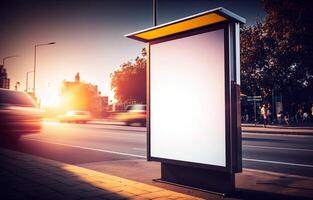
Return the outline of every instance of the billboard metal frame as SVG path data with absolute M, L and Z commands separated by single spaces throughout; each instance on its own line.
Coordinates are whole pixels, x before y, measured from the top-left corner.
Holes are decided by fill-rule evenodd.
M 232 89 L 232 77 L 236 78 L 236 76 L 231 76 L 231 73 L 236 71 L 235 59 L 236 56 L 230 56 L 235 55 L 234 52 L 235 48 L 230 48 L 236 45 L 231 44 L 232 40 L 231 36 L 232 32 L 231 27 L 229 22 L 221 22 L 219 23 L 181 33 L 179 33 L 150 41 L 147 46 L 148 57 L 147 62 L 147 148 L 147 161 L 158 161 L 164 163 L 207 169 L 220 171 L 223 172 L 234 172 L 234 167 L 232 161 L 233 160 L 232 155 L 233 155 L 232 151 L 231 134 L 233 125 L 231 124 L 236 122 L 231 121 L 232 117 L 231 113 L 233 108 L 231 96 L 233 92 Z M 206 164 L 191 162 L 170 159 L 155 157 L 151 156 L 151 136 L 150 121 L 151 112 L 150 107 L 150 75 L 151 77 L 150 71 L 151 65 L 150 61 L 151 57 L 151 45 L 152 45 L 172 40 L 188 37 L 199 34 L 214 31 L 217 30 L 224 30 L 224 61 L 225 101 L 225 138 L 226 156 L 225 154 L 226 162 L 226 167 L 221 166 Z M 211 149 L 207 149 L 208 151 Z

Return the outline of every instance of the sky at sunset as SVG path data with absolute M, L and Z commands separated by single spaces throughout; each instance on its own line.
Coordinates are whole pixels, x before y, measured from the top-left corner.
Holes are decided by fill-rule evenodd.
M 1 26 L 0 37 L 0 58 L 12 55 L 19 55 L 20 57 L 6 60 L 5 66 L 8 71 L 12 90 L 17 80 L 21 83 L 20 90 L 25 90 L 26 72 L 33 70 L 34 60 L 34 44 L 56 42 L 55 45 L 37 47 L 37 62 L 36 91 L 43 105 L 52 105 L 57 99 L 62 80 L 74 80 L 75 73 L 80 72 L 82 82 L 96 84 L 103 95 L 111 95 L 110 88 L 110 75 L 124 62 L 136 58 L 145 44 L 124 37 L 125 34 L 144 29 L 152 26 L 152 0 L 91 0 L 87 1 L 71 0 L 6 0 L 1 4 L 0 21 Z M 224 7 L 247 19 L 247 24 L 253 24 L 257 18 L 262 19 L 265 15 L 260 1 L 202 0 L 158 0 L 158 24 L 167 22 L 218 7 Z M 29 87 L 32 88 L 32 74 L 29 74 Z

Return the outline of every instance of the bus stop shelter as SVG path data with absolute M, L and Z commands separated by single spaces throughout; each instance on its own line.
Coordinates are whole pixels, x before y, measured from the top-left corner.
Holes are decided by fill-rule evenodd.
M 233 192 L 235 188 L 235 174 L 242 171 L 241 127 L 240 116 L 240 24 L 245 23 L 245 19 L 223 8 L 217 8 L 208 11 L 126 35 L 129 38 L 147 43 L 147 155 L 148 161 L 156 161 L 161 162 L 161 181 L 178 184 L 223 193 Z

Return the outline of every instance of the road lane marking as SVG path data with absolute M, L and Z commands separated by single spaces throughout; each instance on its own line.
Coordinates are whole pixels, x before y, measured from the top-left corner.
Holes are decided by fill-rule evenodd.
M 146 148 L 131 148 L 134 150 L 142 151 L 146 151 Z
M 97 151 L 101 152 L 114 154 L 127 156 L 146 159 L 146 156 L 145 156 L 134 154 L 120 152 L 108 150 L 93 148 L 86 147 L 75 145 L 73 145 L 56 142 L 46 140 L 42 140 L 30 138 L 22 138 L 25 140 L 30 140 L 35 141 L 42 142 L 59 145 L 82 149 L 89 150 Z M 241 160 L 245 161 L 260 162 L 274 164 L 288 165 L 292 166 L 305 167 L 313 168 L 313 165 L 300 164 L 276 161 L 263 160 L 255 159 L 244 158 Z
M 31 140 L 35 141 L 48 143 L 53 144 L 65 146 L 76 148 L 80 148 L 81 149 L 97 151 L 102 152 L 114 154 L 128 156 L 139 158 L 146 158 L 146 156 L 144 156 L 133 154 L 120 152 L 108 150 L 93 148 L 85 147 L 76 145 L 72 145 L 63 143 L 55 142 L 46 140 L 42 140 L 30 138 L 22 138 L 25 140 Z
M 244 147 L 258 148 L 267 149 L 283 150 L 287 150 L 298 151 L 304 151 L 313 152 L 313 150 L 312 149 L 308 149 L 294 148 L 277 147 L 262 146 L 248 145 L 241 145 Z
M 286 162 L 274 161 L 265 160 L 253 159 L 244 158 L 241 160 L 246 161 L 250 161 L 257 162 L 268 163 L 275 164 L 288 165 L 292 166 L 305 167 L 313 168 L 313 165 L 300 164 L 296 163 L 290 163 Z

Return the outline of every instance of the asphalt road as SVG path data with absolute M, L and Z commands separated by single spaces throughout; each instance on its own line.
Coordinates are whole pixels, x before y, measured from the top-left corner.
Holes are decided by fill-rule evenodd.
M 23 136 L 18 144 L 15 145 L 1 144 L 1 146 L 11 149 L 39 156 L 72 164 L 82 165 L 90 163 L 97 163 L 107 161 L 117 161 L 141 159 L 145 161 L 146 155 L 146 131 L 144 127 L 132 127 L 112 125 L 80 124 L 70 124 L 54 122 L 43 122 L 43 129 L 41 134 L 36 134 Z M 297 175 L 313 177 L 313 137 L 309 136 L 276 135 L 264 134 L 243 133 L 243 167 L 246 168 L 262 170 Z

